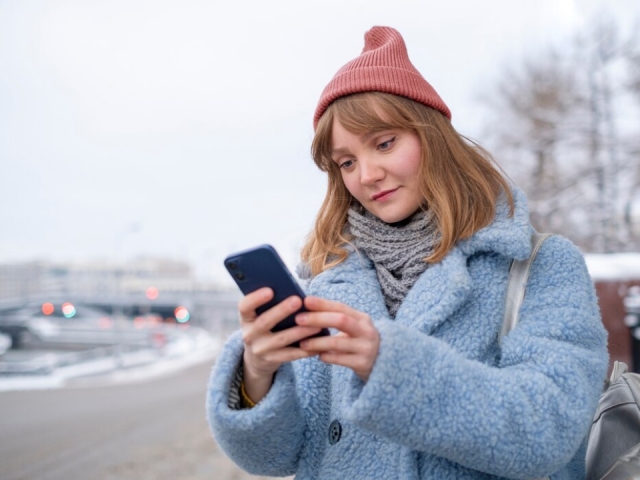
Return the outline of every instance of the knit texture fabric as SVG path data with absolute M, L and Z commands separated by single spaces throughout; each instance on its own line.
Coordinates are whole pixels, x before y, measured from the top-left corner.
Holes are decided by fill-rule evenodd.
M 361 213 L 355 208 L 351 208 L 348 213 L 349 232 L 355 237 L 353 243 L 356 248 L 364 252 L 374 264 L 378 280 L 380 284 L 390 316 L 394 318 L 402 302 L 413 285 L 429 265 L 423 260 L 433 253 L 434 245 L 439 237 L 432 215 L 428 212 L 419 211 L 406 221 L 393 224 L 386 223 L 367 211 Z
M 321 116 L 330 104 L 339 97 L 355 93 L 375 91 L 397 95 L 406 97 L 439 111 L 451 120 L 451 112 L 432 86 L 423 77 L 413 65 L 409 59 L 405 43 L 401 35 L 395 29 L 388 27 L 374 27 L 365 33 L 365 45 L 362 52 L 359 56 L 342 67 L 324 89 L 315 112 L 313 123 L 315 129 Z

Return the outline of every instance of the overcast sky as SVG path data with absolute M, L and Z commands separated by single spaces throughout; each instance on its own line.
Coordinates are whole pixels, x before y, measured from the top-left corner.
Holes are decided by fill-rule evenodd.
M 123 259 L 143 254 L 189 259 L 199 275 L 228 282 L 221 262 L 228 253 L 262 243 L 272 243 L 292 266 L 324 195 L 325 179 L 309 159 L 313 114 L 319 94 L 338 68 L 361 52 L 364 32 L 375 24 L 397 28 L 405 39 L 411 60 L 451 108 L 456 129 L 481 141 L 482 121 L 478 99 L 482 92 L 493 87 L 505 65 L 544 50 L 547 45 L 562 45 L 593 16 L 612 15 L 627 32 L 640 17 L 639 0 L 433 1 L 323 1 L 113 0 L 0 0 L 0 261 Z

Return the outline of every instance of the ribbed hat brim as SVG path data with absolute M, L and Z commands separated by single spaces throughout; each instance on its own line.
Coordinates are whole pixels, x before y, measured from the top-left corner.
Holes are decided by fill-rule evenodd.
M 324 112 L 333 101 L 343 96 L 358 93 L 375 91 L 407 97 L 440 111 L 450 119 L 452 114 L 432 86 L 420 75 L 410 71 L 395 68 L 378 66 L 376 67 L 367 67 L 346 71 L 332 79 L 323 92 L 321 99 L 314 116 L 314 129 Z

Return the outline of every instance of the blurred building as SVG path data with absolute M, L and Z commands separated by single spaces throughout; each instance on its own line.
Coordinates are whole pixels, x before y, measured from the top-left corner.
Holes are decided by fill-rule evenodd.
M 42 272 L 45 268 L 41 262 L 27 262 L 29 263 L 0 264 L 0 305 L 4 302 L 10 302 L 19 299 L 30 298 L 44 289 L 41 284 Z
M 631 369 L 633 364 L 632 349 L 633 338 L 631 329 L 625 323 L 626 311 L 623 302 L 631 287 L 640 286 L 640 253 L 620 253 L 616 254 L 589 254 L 585 256 L 589 272 L 595 284 L 597 294 L 603 322 L 609 334 L 608 342 L 610 358 L 610 370 L 615 360 L 624 361 Z M 634 371 L 638 371 L 637 364 Z
M 163 311 L 167 317 L 176 306 L 183 305 L 189 310 L 192 320 L 198 325 L 217 330 L 226 330 L 237 325 L 237 302 L 240 296 L 236 290 L 213 282 L 196 278 L 190 265 L 184 261 L 167 258 L 140 258 L 124 263 L 97 261 L 68 262 L 38 261 L 0 264 L 0 310 L 50 302 L 57 304 L 68 302 L 98 306 L 112 312 L 129 312 L 133 315 L 153 311 Z
M 72 294 L 78 296 L 96 297 L 139 292 L 144 292 L 150 287 L 169 293 L 186 293 L 221 290 L 216 284 L 194 278 L 191 266 L 186 262 L 178 260 L 161 258 L 141 258 L 125 263 L 119 263 L 96 261 L 65 263 L 46 261 L 36 261 L 20 263 L 0 264 L 0 302 L 26 301 L 45 296 L 57 297 Z

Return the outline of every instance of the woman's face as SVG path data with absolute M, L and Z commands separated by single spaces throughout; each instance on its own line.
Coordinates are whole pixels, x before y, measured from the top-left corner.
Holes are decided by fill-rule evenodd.
M 406 219 L 419 209 L 424 200 L 419 190 L 419 168 L 421 160 L 421 147 L 419 138 L 415 133 L 400 129 L 395 129 L 361 135 L 349 132 L 335 119 L 332 128 L 331 156 L 333 160 L 339 167 L 345 185 L 351 194 L 355 198 L 371 213 L 386 223 L 394 223 Z

